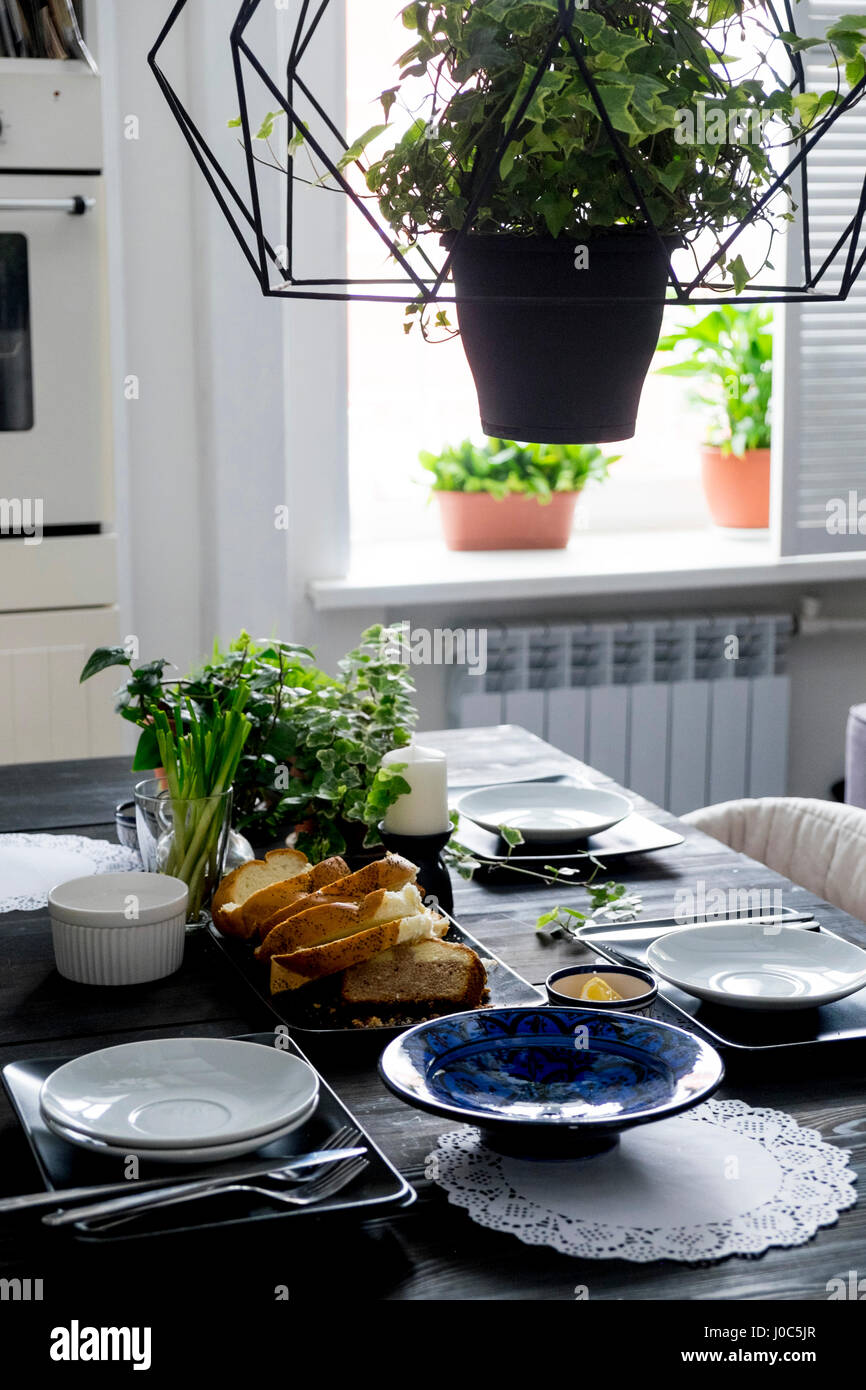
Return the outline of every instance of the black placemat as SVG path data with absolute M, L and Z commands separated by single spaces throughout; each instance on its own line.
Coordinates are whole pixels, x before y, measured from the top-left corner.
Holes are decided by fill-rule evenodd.
M 249 1156 L 251 1165 L 260 1156 L 284 1156 L 317 1150 L 341 1127 L 350 1125 L 362 1135 L 358 1143 L 367 1147 L 368 1166 L 345 1189 L 319 1204 L 304 1208 L 283 1207 L 251 1194 L 226 1194 L 148 1214 L 114 1229 L 101 1232 L 81 1226 L 70 1228 L 78 1239 L 98 1243 L 120 1241 L 233 1226 L 243 1223 L 309 1216 L 336 1216 L 373 1217 L 392 1207 L 409 1205 L 415 1198 L 415 1192 L 320 1076 L 319 1102 L 312 1116 L 296 1131 Z M 56 1137 L 46 1128 L 39 1111 L 39 1093 L 43 1081 L 69 1057 L 21 1060 L 2 1069 L 2 1080 L 28 1139 L 45 1186 L 51 1190 L 123 1181 L 125 1160 L 100 1156 Z M 140 1162 L 140 1179 L 164 1178 L 166 1182 L 192 1177 L 192 1167 Z M 260 1033 L 241 1040 L 274 1047 L 275 1033 Z M 302 1050 L 289 1038 L 281 1037 L 278 1044 L 307 1061 Z M 212 1165 L 215 1174 L 220 1165 Z

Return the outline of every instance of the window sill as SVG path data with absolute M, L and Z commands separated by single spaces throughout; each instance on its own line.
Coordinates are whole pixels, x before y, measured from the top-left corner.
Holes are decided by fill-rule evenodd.
M 731 539 L 712 529 L 688 531 L 605 534 L 578 533 L 564 551 L 448 552 L 441 541 L 404 541 L 357 550 L 345 578 L 311 580 L 307 588 L 313 604 L 319 612 L 414 603 L 452 603 L 492 600 L 628 594 L 753 586 L 866 578 L 866 553 L 777 558 L 768 539 Z

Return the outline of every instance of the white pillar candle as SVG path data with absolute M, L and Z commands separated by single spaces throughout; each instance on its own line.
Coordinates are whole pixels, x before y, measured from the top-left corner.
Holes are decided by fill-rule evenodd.
M 439 833 L 449 828 L 449 814 L 447 788 L 447 763 L 445 754 L 438 750 L 412 744 L 386 753 L 382 760 L 383 765 L 407 764 L 401 774 L 411 789 L 399 797 L 388 810 L 384 819 L 384 829 L 392 834 L 420 836 Z

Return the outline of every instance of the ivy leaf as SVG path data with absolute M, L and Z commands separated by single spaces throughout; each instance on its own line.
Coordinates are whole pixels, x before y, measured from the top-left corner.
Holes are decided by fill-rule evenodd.
M 111 647 L 109 648 L 99 648 L 93 652 L 86 662 L 79 679 L 79 684 L 84 682 L 100 672 L 111 667 L 122 666 L 131 666 L 129 654 L 124 647 Z
M 745 264 L 741 255 L 739 255 L 727 263 L 727 270 L 731 275 L 733 280 L 735 291 L 738 295 L 746 287 L 752 277 Z
M 498 826 L 498 831 L 501 837 L 509 847 L 512 850 L 524 842 L 524 837 L 519 829 L 505 825 Z
M 373 126 L 366 131 L 348 147 L 345 153 L 337 163 L 337 168 L 343 170 L 361 158 L 369 145 L 373 143 L 383 132 L 390 128 L 388 123 Z

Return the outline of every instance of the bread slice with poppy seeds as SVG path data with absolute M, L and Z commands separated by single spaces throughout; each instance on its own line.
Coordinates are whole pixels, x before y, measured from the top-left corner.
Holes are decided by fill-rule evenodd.
M 272 994 L 297 990 L 314 980 L 336 974 L 371 958 L 388 948 L 433 935 L 434 920 L 429 911 L 413 916 L 381 924 L 332 942 L 271 957 L 270 965 L 270 988 Z
M 248 939 L 261 934 L 264 922 L 276 909 L 301 900 L 308 894 L 320 891 L 333 882 L 345 879 L 349 874 L 348 866 L 342 858 L 334 856 L 314 866 L 308 866 L 304 872 L 290 879 L 277 880 L 260 887 L 245 898 L 241 908 L 244 932 Z
M 309 946 L 319 945 L 383 923 L 423 913 L 424 908 L 417 885 L 410 883 L 395 891 L 382 889 L 368 894 L 357 904 L 323 899 L 321 893 L 306 899 L 311 905 L 279 922 L 268 934 L 255 952 L 257 959 L 265 959 Z

